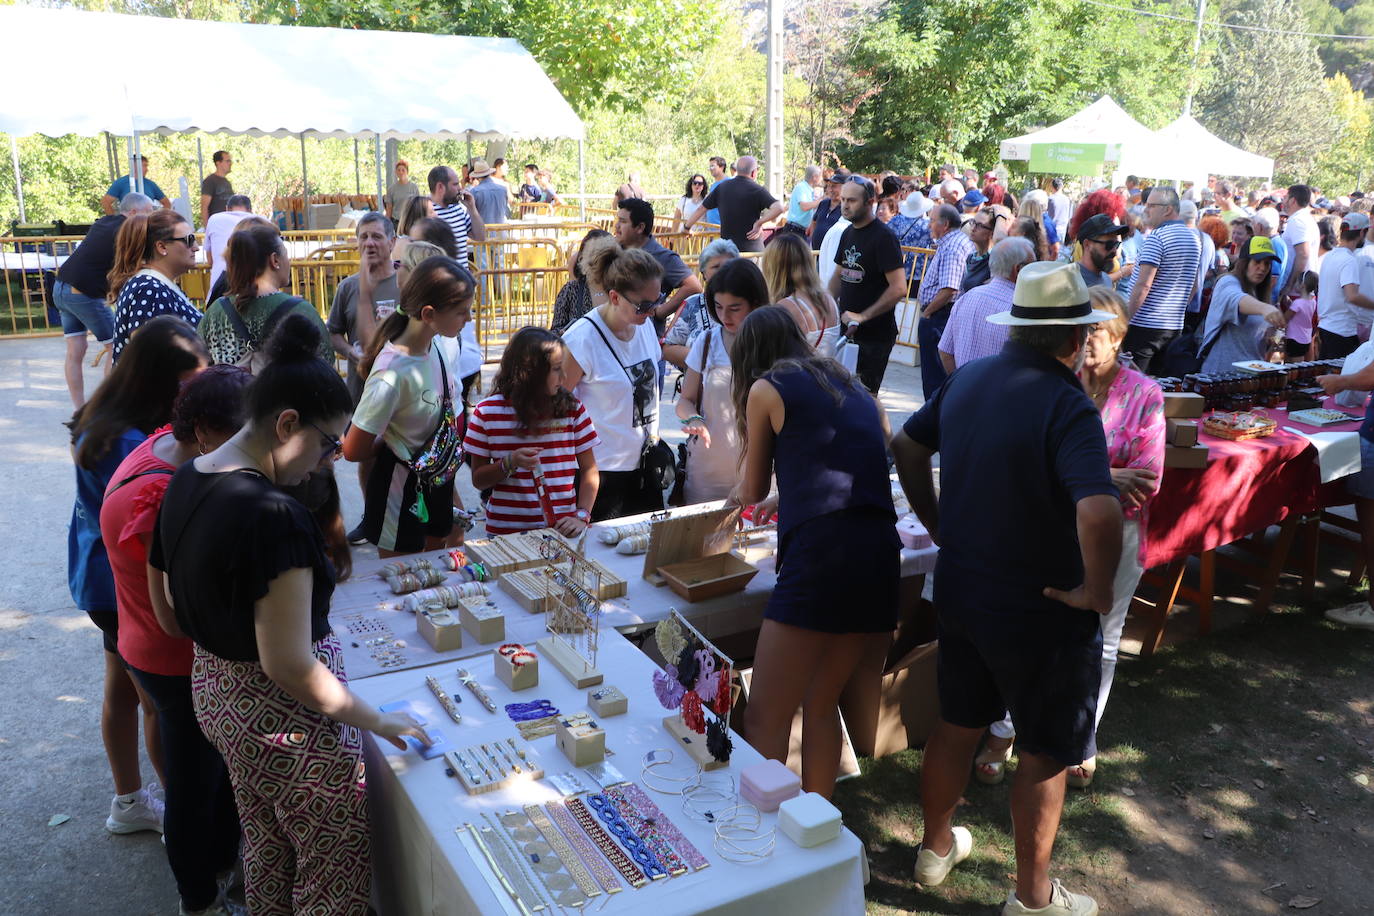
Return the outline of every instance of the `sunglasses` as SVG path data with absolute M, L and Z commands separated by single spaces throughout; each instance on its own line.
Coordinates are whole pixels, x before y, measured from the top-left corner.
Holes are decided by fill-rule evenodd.
M 182 242 L 188 247 L 192 248 L 197 247 L 196 236 L 193 234 L 189 234 L 183 237 L 179 236 L 175 236 L 161 240 L 165 242 Z
M 1106 251 L 1111 252 L 1117 251 L 1122 243 L 1118 240 L 1114 240 L 1106 241 L 1099 239 L 1093 239 L 1092 241 L 1102 246 Z
M 341 440 L 337 437 L 327 433 L 311 422 L 309 425 L 326 440 L 327 446 L 322 452 L 321 458 L 331 454 L 332 452 L 332 459 L 336 461 L 343 457 L 343 445 Z
M 695 180 L 690 183 L 694 186 L 704 186 L 705 182 L 699 180 Z
M 652 301 L 646 300 L 634 304 L 634 310 L 637 315 L 647 314 L 651 312 L 656 308 L 666 302 L 666 295 L 661 294 L 658 298 Z

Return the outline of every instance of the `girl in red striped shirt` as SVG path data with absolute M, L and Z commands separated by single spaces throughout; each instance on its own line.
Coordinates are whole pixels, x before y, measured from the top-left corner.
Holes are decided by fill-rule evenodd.
M 464 452 L 471 457 L 473 485 L 480 489 L 493 488 L 486 506 L 486 532 L 492 536 L 547 526 L 546 514 L 561 533 L 575 538 L 587 527 L 600 483 L 593 451 L 599 440 L 583 404 L 563 387 L 565 350 L 559 338 L 544 328 L 524 327 L 508 342 L 493 387 L 493 395 L 481 401 L 472 412 L 464 441 Z

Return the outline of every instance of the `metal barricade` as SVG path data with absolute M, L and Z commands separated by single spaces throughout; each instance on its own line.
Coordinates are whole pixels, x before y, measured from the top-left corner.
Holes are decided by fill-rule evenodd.
M 0 236 L 0 275 L 5 287 L 3 302 L 0 306 L 0 338 L 6 337 L 61 333 L 60 319 L 52 302 L 52 290 L 57 270 L 83 237 L 50 235 L 46 236 Z
M 906 297 L 897 303 L 895 310 L 898 324 L 898 337 L 895 346 L 908 348 L 919 352 L 917 329 L 921 310 L 915 295 L 931 260 L 935 253 L 935 249 L 909 246 L 900 246 L 904 256 L 909 254 L 915 256 L 920 266 L 920 271 L 912 270 L 908 276 Z
M 559 291 L 568 278 L 568 270 L 560 258 L 547 267 L 502 267 L 483 272 L 473 313 L 478 338 L 486 361 L 499 359 L 502 348 L 515 332 L 528 325 L 549 327 L 552 322 L 554 301 Z

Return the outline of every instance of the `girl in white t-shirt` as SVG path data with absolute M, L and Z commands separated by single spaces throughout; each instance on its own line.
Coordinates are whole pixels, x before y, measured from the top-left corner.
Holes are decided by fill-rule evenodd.
M 648 316 L 664 301 L 660 287 L 663 269 L 651 255 L 641 249 L 624 249 L 615 244 L 598 249 L 587 265 L 589 282 L 607 292 L 609 301 L 573 322 L 563 333 L 565 384 L 588 410 L 600 441 L 594 451 L 600 474 L 600 487 L 591 515 L 592 522 L 663 509 L 663 492 L 644 482 L 639 472 L 646 450 L 658 440 L 658 368 L 662 348 Z
M 455 337 L 468 320 L 477 285 L 471 274 L 454 259 L 435 255 L 418 264 L 402 289 L 397 310 L 380 325 L 358 369 L 367 379 L 343 445 L 345 456 L 354 461 L 376 457 L 364 492 L 365 504 L 361 532 L 383 557 L 444 547 L 461 541 L 461 534 L 453 538 L 453 477 L 461 460 L 462 412 L 458 381 L 433 343 L 436 336 Z M 385 368 L 373 369 L 379 354 L 389 341 L 393 353 Z
M 707 192 L 707 182 L 704 176 L 700 174 L 694 174 L 687 180 L 684 195 L 677 203 L 674 215 L 674 225 L 680 229 L 686 220 L 691 218 L 698 210 L 702 209 L 704 198 Z M 698 224 L 692 227 L 691 232 L 705 232 L 705 227 Z
M 492 491 L 486 505 L 486 531 L 491 536 L 551 526 L 570 537 L 580 536 L 587 526 L 599 486 L 599 476 L 593 449 L 598 443 L 596 431 L 584 406 L 564 388 L 565 347 L 553 332 L 540 327 L 524 327 L 507 344 L 490 395 L 473 409 L 464 439 L 464 450 L 471 460 L 474 486 Z
M 775 237 L 765 249 L 761 262 L 762 273 L 767 285 L 770 301 L 781 306 L 791 314 L 808 343 L 824 358 L 834 358 L 840 332 L 838 312 L 833 299 L 821 283 L 813 253 L 802 237 L 792 234 L 782 234 Z
M 769 291 L 759 267 L 751 260 L 737 258 L 725 263 L 709 280 L 705 293 L 705 309 L 711 323 L 694 339 L 686 359 L 687 370 L 676 412 L 689 439 L 683 492 L 686 505 L 726 498 L 738 483 L 741 447 L 733 401 L 730 351 L 738 328 L 750 312 L 769 303 Z

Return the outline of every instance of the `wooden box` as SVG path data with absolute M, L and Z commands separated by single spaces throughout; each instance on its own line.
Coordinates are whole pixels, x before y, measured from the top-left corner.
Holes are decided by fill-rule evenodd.
M 544 613 L 553 606 L 553 593 L 562 591 L 561 587 L 552 582 L 542 571 L 533 569 L 506 573 L 502 575 L 499 581 L 501 588 L 509 594 L 522 608 L 532 613 Z
M 1165 448 L 1164 463 L 1164 468 L 1183 468 L 1202 469 L 1207 467 L 1209 455 L 1208 448 L 1201 446 L 1187 448 L 1168 446 Z
M 415 620 L 418 632 L 437 652 L 451 651 L 462 647 L 462 628 L 459 617 L 447 609 L 425 609 L 416 614 Z
M 1164 414 L 1165 418 L 1196 419 L 1203 415 L 1205 407 L 1205 400 L 1202 395 L 1192 392 L 1164 392 Z
M 511 691 L 517 691 L 537 686 L 539 673 L 537 657 L 529 659 L 519 666 L 513 665 L 509 658 L 498 653 L 493 653 L 494 673 Z
M 567 720 L 560 718 L 555 725 L 555 736 L 557 745 L 568 760 L 576 767 L 582 767 L 604 761 L 605 757 L 605 732 L 594 721 L 576 725 L 569 725 Z
M 1187 448 L 1198 445 L 1198 425 L 1196 420 L 1176 419 L 1166 419 L 1167 429 L 1166 441 L 1168 445 Z
M 730 553 L 719 553 L 698 559 L 659 567 L 659 572 L 674 592 L 693 603 L 744 589 L 758 572 L 757 568 Z
M 461 600 L 458 608 L 461 624 L 479 644 L 504 641 L 505 637 L 505 627 L 504 616 L 494 603 L 482 597 Z
M 588 692 L 587 707 L 596 715 L 603 718 L 626 713 L 628 709 L 628 699 L 619 689 L 613 686 L 607 685 Z

